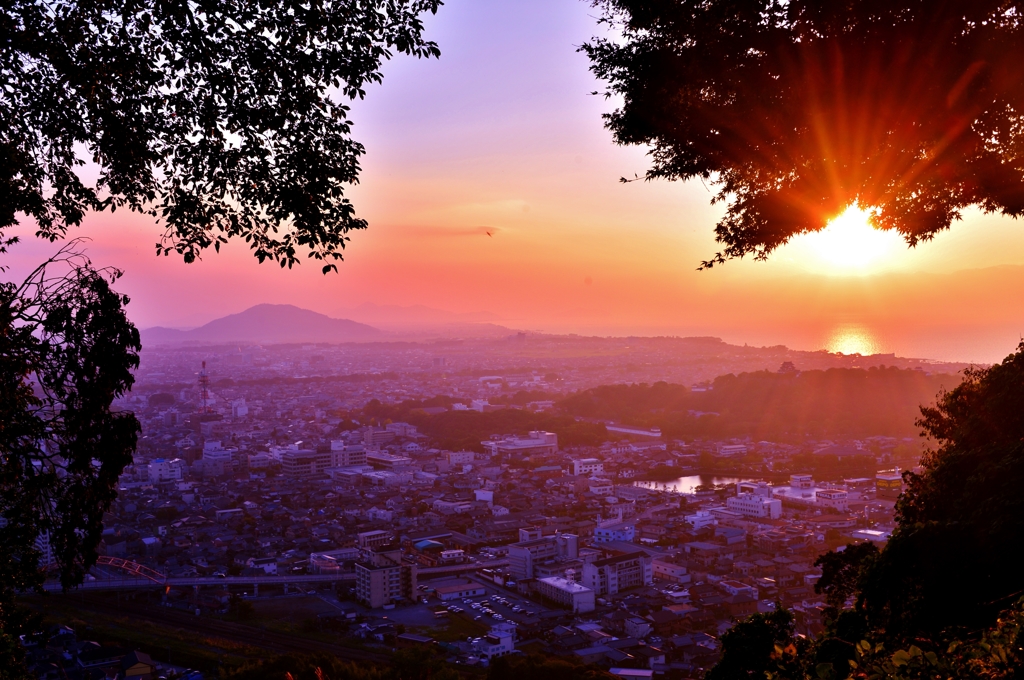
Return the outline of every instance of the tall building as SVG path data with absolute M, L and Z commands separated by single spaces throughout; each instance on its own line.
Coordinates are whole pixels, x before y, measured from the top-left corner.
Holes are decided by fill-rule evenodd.
M 203 474 L 208 477 L 212 476 L 216 477 L 233 472 L 232 450 L 224 448 L 219 441 L 207 441 L 204 445 L 202 455 L 202 466 Z
M 46 569 L 56 565 L 56 559 L 51 545 L 49 532 L 43 531 L 35 538 L 34 546 L 39 552 L 39 568 Z
M 577 536 L 572 534 L 559 534 L 515 543 L 508 547 L 509 574 L 518 579 L 534 578 L 537 564 L 558 559 L 575 559 L 579 556 L 578 548 L 579 542 Z
M 342 441 L 332 441 L 331 445 L 332 459 L 332 467 L 344 467 L 362 465 L 366 465 L 366 451 L 364 446 L 360 445 L 348 445 Z
M 404 600 L 415 601 L 417 589 L 417 579 L 416 566 L 403 563 L 401 549 L 393 546 L 385 546 L 365 551 L 365 559 L 356 563 L 356 596 L 359 601 L 370 608 L 378 608 Z
M 650 585 L 653 581 L 653 561 L 650 555 L 640 551 L 595 561 L 591 563 L 584 563 L 582 583 L 599 595 L 613 595 L 626 589 Z

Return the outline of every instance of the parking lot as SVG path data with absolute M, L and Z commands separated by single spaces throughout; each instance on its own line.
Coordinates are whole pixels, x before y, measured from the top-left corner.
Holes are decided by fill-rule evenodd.
M 519 624 L 550 610 L 520 595 L 481 580 L 473 579 L 486 589 L 486 595 L 449 601 L 444 603 L 452 614 L 461 614 L 483 625 L 489 626 L 508 621 Z M 431 601 L 437 603 L 437 599 Z

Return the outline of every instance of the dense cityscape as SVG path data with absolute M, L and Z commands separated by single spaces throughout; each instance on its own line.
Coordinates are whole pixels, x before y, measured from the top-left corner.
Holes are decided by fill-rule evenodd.
M 884 544 L 893 528 L 893 506 L 902 488 L 899 464 L 913 463 L 921 448 L 916 438 L 879 435 L 844 439 L 801 438 L 775 442 L 748 437 L 672 439 L 656 428 L 589 418 L 599 435 L 589 445 L 561 441 L 556 431 L 494 431 L 462 450 L 447 450 L 413 424 L 373 416 L 374 410 L 401 403 L 422 423 L 449 413 L 472 418 L 515 410 L 536 417 L 560 413 L 565 396 L 613 382 L 675 381 L 698 393 L 714 389 L 714 377 L 733 372 L 800 373 L 800 368 L 861 370 L 886 363 L 910 370 L 954 373 L 962 367 L 882 356 L 866 357 L 730 346 L 715 339 L 603 339 L 514 334 L 501 339 L 332 345 L 158 347 L 144 352 L 135 390 L 114 406 L 135 411 L 144 427 L 136 455 L 119 480 L 118 497 L 105 518 L 99 561 L 76 591 L 83 613 L 137 617 L 141 621 L 186 615 L 196 630 L 216 633 L 215 624 L 283 625 L 288 637 L 279 651 L 345 645 L 342 658 L 414 647 L 439 648 L 449 664 L 485 668 L 502 655 L 536 653 L 597 665 L 622 677 L 698 677 L 719 660 L 720 636 L 743 617 L 783 605 L 795 613 L 797 631 L 810 637 L 822 632 L 824 601 L 815 591 L 819 554 L 851 542 Z M 226 659 L 161 647 L 100 644 L 72 626 L 73 607 L 46 643 L 28 649 L 33 670 L 42 678 L 84 677 L 135 664 L 135 674 L 203 678 Z M 857 458 L 871 473 L 851 478 L 825 466 L 820 478 L 799 466 L 807 455 L 836 463 Z M 219 633 L 238 640 L 238 630 Z

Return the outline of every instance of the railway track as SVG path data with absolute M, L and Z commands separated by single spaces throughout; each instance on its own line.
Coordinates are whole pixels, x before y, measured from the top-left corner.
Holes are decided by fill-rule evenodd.
M 123 602 L 115 606 L 88 598 L 75 597 L 75 606 L 80 609 L 90 610 L 112 616 L 129 616 L 159 625 L 170 625 L 223 638 L 232 641 L 281 653 L 322 653 L 331 654 L 345 660 L 388 663 L 389 655 L 366 651 L 307 638 L 303 638 L 258 627 L 192 615 L 172 609 Z

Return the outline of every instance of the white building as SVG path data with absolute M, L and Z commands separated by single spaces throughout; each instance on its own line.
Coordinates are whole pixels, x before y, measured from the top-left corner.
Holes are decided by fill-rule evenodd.
M 806 474 L 793 474 L 790 478 L 790 487 L 796 489 L 809 489 L 814 487 L 814 483 L 812 475 Z
M 502 623 L 492 627 L 489 633 L 480 638 L 475 638 L 472 643 L 473 651 L 482 659 L 491 659 L 510 654 L 515 651 L 516 635 L 516 627 L 509 623 Z
M 351 445 L 341 440 L 336 440 L 331 442 L 331 455 L 332 453 L 331 467 L 346 467 L 366 464 L 366 451 L 364 446 L 360 445 Z
M 543 431 L 531 431 L 526 439 L 517 437 L 502 439 L 489 440 L 480 442 L 491 455 L 498 455 L 507 454 L 514 457 L 524 457 L 539 454 L 552 454 L 558 452 L 557 434 Z
M 536 589 L 539 594 L 550 601 L 575 613 L 586 613 L 595 610 L 595 594 L 593 590 L 568 578 L 558 577 L 539 578 L 536 583 Z
M 769 498 L 749 493 L 745 493 L 727 499 L 726 504 L 728 509 L 738 512 L 746 517 L 772 519 L 779 519 L 782 514 L 782 504 L 780 500 Z
M 454 452 L 448 451 L 443 454 L 445 459 L 450 466 L 473 464 L 476 455 L 471 451 L 462 451 Z
M 572 461 L 573 467 L 573 476 L 580 476 L 598 475 L 603 474 L 604 470 L 603 462 L 596 458 L 585 458 Z
M 38 566 L 42 569 L 46 569 L 56 565 L 56 559 L 51 545 L 49 532 L 43 530 L 36 538 L 34 544 L 35 549 L 39 552 L 39 559 Z
M 750 494 L 767 498 L 772 498 L 772 487 L 763 481 L 756 481 L 752 482 L 740 482 L 736 485 L 737 495 L 746 494 Z
M 692 526 L 696 531 L 707 526 L 712 526 L 718 524 L 716 519 L 709 511 L 699 511 L 693 514 L 684 516 L 684 521 Z
M 732 445 L 719 445 L 718 450 L 719 456 L 726 457 L 730 457 L 738 455 L 744 455 L 747 451 L 747 446 L 742 444 L 734 444 Z
M 148 477 L 151 483 L 175 482 L 184 480 L 186 469 L 186 464 L 184 460 L 177 458 L 170 460 L 159 458 L 154 460 L 149 464 Z
M 242 398 L 232 402 L 231 409 L 233 418 L 242 418 L 248 416 L 249 410 L 244 398 Z
M 839 512 L 846 512 L 848 509 L 848 491 L 841 489 L 825 489 L 816 491 L 816 504 L 820 506 L 831 508 Z

